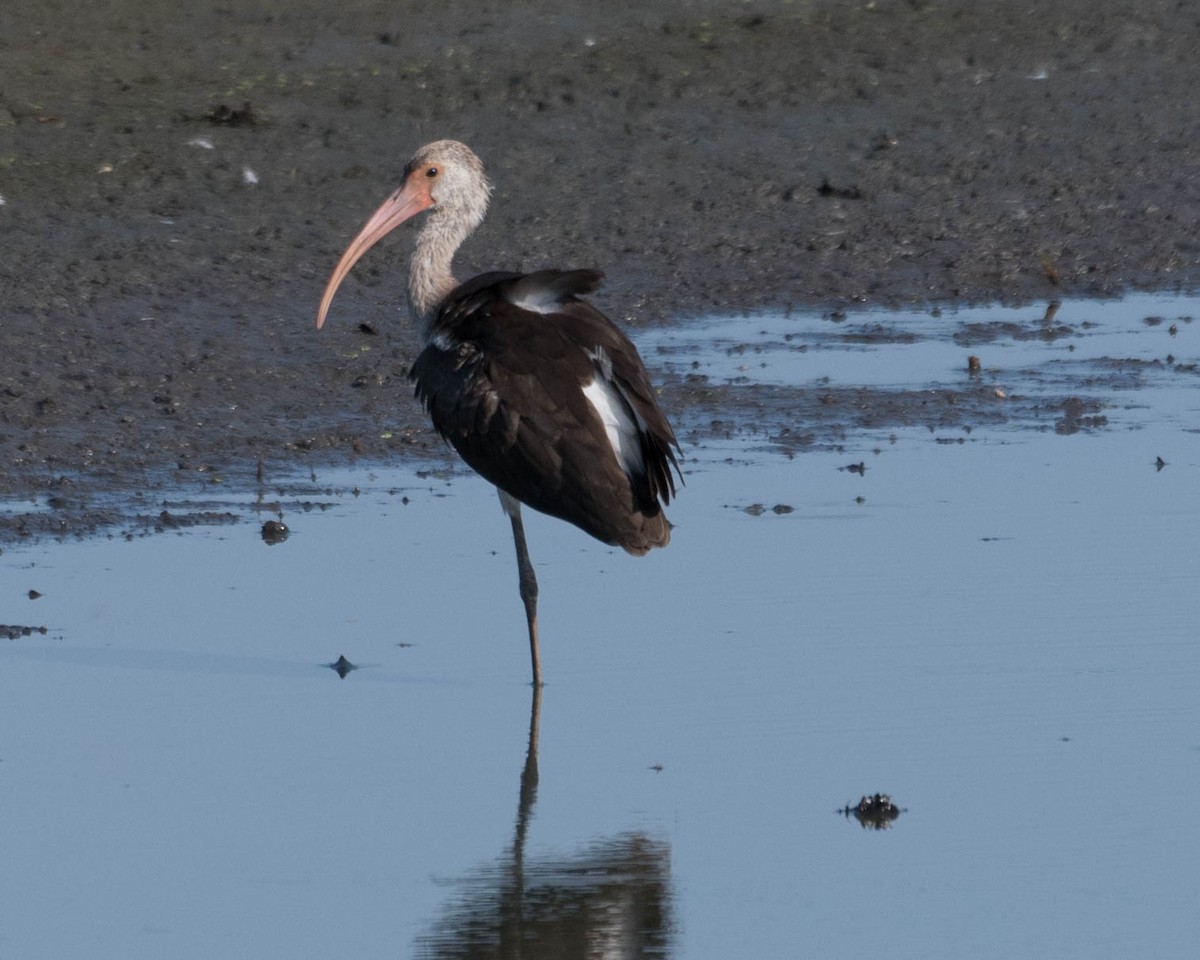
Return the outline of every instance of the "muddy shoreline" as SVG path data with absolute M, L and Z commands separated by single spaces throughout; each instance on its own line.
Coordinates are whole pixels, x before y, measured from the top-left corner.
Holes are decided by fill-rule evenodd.
M 395 182 L 404 159 L 420 143 L 447 135 L 468 141 L 483 157 L 497 186 L 491 217 L 463 251 L 460 270 L 596 265 L 610 275 L 599 304 L 632 329 L 703 314 L 792 305 L 853 312 L 854 306 L 1038 300 L 1194 286 L 1200 278 L 1200 124 L 1199 15 L 1183 2 L 869 2 L 603 4 L 348 4 L 231 2 L 216 12 L 181 12 L 134 0 L 69 13 L 19 0 L 0 11 L 0 237 L 0 498 L 56 498 L 62 509 L 0 517 L 0 538 L 89 531 L 121 514 L 90 506 L 102 491 L 137 491 L 144 497 L 217 479 L 241 487 L 312 464 L 447 455 L 413 400 L 405 375 L 416 345 L 400 308 L 408 237 L 399 236 L 363 263 L 343 288 L 329 327 L 317 335 L 311 315 L 340 249 Z M 666 385 L 674 417 L 691 429 L 756 416 L 760 401 L 714 413 L 712 386 L 682 380 Z M 772 397 L 776 418 L 802 420 L 811 396 Z M 831 437 L 854 425 L 827 417 Z

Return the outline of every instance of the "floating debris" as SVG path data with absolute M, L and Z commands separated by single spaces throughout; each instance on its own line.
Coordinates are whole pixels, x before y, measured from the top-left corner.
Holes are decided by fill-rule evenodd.
M 269 545 L 275 545 L 284 542 L 288 537 L 290 532 L 286 524 L 278 520 L 269 520 L 263 523 L 261 530 L 261 537 L 264 542 Z
M 49 632 L 47 626 L 35 626 L 13 625 L 0 624 L 0 637 L 12 640 L 30 636 L 34 634 L 46 635 Z
M 888 794 L 877 793 L 873 795 L 863 796 L 857 804 L 852 806 L 848 804 L 838 812 L 847 818 L 854 817 L 864 829 L 884 830 L 890 828 L 892 824 L 900 815 L 903 810 L 896 806 Z

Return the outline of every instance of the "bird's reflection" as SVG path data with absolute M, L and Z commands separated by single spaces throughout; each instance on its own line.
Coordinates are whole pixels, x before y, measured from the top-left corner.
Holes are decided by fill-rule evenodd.
M 537 793 L 541 688 L 534 686 L 528 748 L 520 780 L 519 799 L 512 849 L 491 865 L 453 884 L 458 894 L 446 914 L 418 944 L 418 955 L 435 958 L 580 958 L 663 958 L 671 955 L 669 848 L 665 843 L 636 832 L 598 840 L 576 854 L 560 859 L 525 859 L 525 845 Z

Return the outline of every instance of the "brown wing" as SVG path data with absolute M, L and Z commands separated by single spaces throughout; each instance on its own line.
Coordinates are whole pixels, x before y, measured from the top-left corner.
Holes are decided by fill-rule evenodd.
M 669 526 L 660 508 L 674 492 L 677 441 L 657 402 L 637 350 L 613 323 L 576 295 L 594 290 L 601 276 L 594 271 L 545 271 L 529 275 L 491 274 L 466 283 L 447 298 L 432 328 L 429 345 L 418 357 L 411 374 L 438 430 L 478 473 L 528 506 L 572 523 L 601 540 L 640 554 L 669 540 Z M 603 378 L 626 405 L 629 419 L 637 424 L 643 466 L 630 468 L 618 461 L 599 417 L 581 390 L 596 377 Z

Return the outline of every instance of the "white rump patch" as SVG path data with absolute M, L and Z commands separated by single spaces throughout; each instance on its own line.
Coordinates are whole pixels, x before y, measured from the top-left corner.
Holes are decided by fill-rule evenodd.
M 561 294 L 546 286 L 534 286 L 532 289 L 517 297 L 510 299 L 511 303 L 518 308 L 531 312 L 545 315 L 560 312 L 562 308 Z M 528 284 L 518 284 L 518 286 L 532 286 Z
M 645 468 L 639 437 L 639 431 L 628 404 L 614 384 L 597 376 L 582 387 L 583 394 L 599 416 L 604 426 L 608 440 L 624 472 L 631 474 L 644 472 Z

